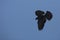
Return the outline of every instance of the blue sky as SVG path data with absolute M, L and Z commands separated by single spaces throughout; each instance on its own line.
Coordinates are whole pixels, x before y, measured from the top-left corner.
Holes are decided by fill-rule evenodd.
M 60 7 L 59 3 L 60 5 L 60 0 L 0 0 L 0 40 L 60 40 L 60 17 L 59 19 L 60 15 Z M 45 13 L 47 10 L 52 12 L 53 16 L 52 20 L 50 21 L 47 20 L 46 24 L 45 25 L 43 30 L 41 31 L 39 31 L 37 25 L 37 21 L 34 19 L 36 18 L 35 11 L 38 10 L 43 10 Z

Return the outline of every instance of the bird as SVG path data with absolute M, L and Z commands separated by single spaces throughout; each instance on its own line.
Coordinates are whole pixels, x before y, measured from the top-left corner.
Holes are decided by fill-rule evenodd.
M 36 17 L 37 16 L 35 20 L 38 20 L 37 25 L 38 23 L 38 30 L 42 30 L 43 29 L 45 24 L 47 20 L 51 20 L 53 16 L 51 12 L 50 11 L 46 11 L 46 14 L 44 11 L 40 10 L 36 10 L 35 13 Z

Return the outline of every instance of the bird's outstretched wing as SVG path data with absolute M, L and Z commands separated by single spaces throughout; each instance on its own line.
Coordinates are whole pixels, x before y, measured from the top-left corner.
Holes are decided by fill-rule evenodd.
M 51 20 L 53 16 L 51 12 L 49 11 L 47 11 L 45 15 L 48 20 Z

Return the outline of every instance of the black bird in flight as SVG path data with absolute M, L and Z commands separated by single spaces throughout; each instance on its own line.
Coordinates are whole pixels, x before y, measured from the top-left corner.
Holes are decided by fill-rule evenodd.
M 38 20 L 37 24 L 38 22 L 38 29 L 41 30 L 42 30 L 45 24 L 46 20 L 51 20 L 52 18 L 52 13 L 50 11 L 46 11 L 46 14 L 44 11 L 39 10 L 35 11 L 36 17 L 37 15 L 36 20 Z

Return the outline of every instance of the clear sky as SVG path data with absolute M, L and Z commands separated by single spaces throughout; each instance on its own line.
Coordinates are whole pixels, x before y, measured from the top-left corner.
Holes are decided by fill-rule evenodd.
M 0 40 L 60 40 L 60 17 L 59 19 L 60 15 L 60 0 L 0 0 Z M 41 31 L 39 31 L 37 25 L 37 21 L 34 19 L 36 18 L 35 11 L 37 10 L 41 10 L 45 12 L 47 11 L 47 10 L 52 12 L 53 16 L 52 20 L 50 21 L 47 20 L 46 24 L 45 25 L 43 30 Z

